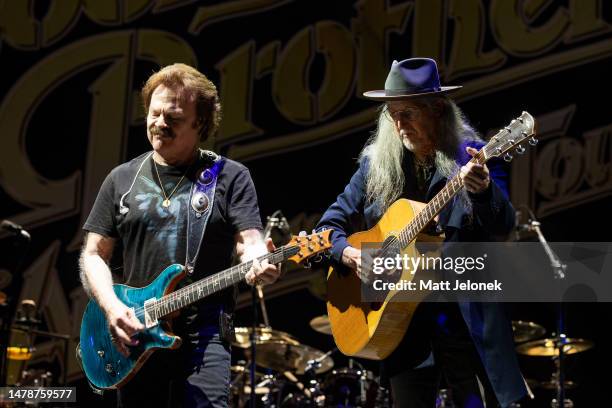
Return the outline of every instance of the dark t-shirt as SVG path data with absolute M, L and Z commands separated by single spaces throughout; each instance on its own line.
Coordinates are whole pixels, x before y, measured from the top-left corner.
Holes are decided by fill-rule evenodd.
M 113 169 L 103 183 L 83 229 L 117 239 L 122 247 L 123 268 L 121 272 L 122 283 L 136 287 L 146 286 L 167 266 L 174 263 L 185 264 L 186 256 L 186 232 L 190 190 L 197 172 L 205 163 L 203 157 L 190 167 L 176 167 L 156 165 L 167 196 L 171 194 L 181 177 L 187 174 L 170 198 L 171 204 L 167 209 L 161 205 L 164 199 L 152 157 L 147 153 Z M 227 268 L 231 265 L 237 232 L 253 228 L 261 230 L 262 226 L 255 189 L 248 168 L 234 161 L 226 159 L 217 181 L 213 207 L 193 276 L 185 280 L 183 285 Z M 228 304 L 233 302 L 233 290 L 227 290 L 200 302 L 199 306 Z M 120 201 L 124 194 L 123 204 L 130 209 L 125 215 L 120 213 Z

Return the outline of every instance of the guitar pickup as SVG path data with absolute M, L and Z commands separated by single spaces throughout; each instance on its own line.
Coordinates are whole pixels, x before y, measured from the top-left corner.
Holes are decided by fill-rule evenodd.
M 154 297 L 145 301 L 143 309 L 144 309 L 144 324 L 147 329 L 155 326 L 159 324 L 157 317 L 155 304 L 156 300 Z

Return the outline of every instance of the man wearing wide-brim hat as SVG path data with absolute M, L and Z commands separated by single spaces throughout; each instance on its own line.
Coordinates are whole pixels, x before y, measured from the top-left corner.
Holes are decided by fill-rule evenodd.
M 482 242 L 504 240 L 513 228 L 515 213 L 508 199 L 506 170 L 503 161 L 490 161 L 487 166 L 469 162 L 484 143 L 449 96 L 461 86 L 441 86 L 435 61 L 427 58 L 411 58 L 392 64 L 383 89 L 365 92 L 365 98 L 383 102 L 375 131 L 360 154 L 359 167 L 344 190 L 322 216 L 318 228 L 333 228 L 332 261 L 355 270 L 364 282 L 370 281 L 369 272 L 361 267 L 361 249 L 350 246 L 346 236 L 373 227 L 396 200 L 404 198 L 427 203 L 438 193 L 448 180 L 459 172 L 464 187 L 439 213 L 436 230 L 445 234 L 445 241 Z M 514 351 L 511 326 L 499 304 L 460 302 L 440 303 L 428 302 L 419 304 L 407 331 L 398 347 L 384 360 L 383 369 L 390 379 L 394 404 L 400 407 L 434 407 L 440 380 L 444 378 L 458 407 L 499 406 L 506 407 L 525 396 L 527 392 Z

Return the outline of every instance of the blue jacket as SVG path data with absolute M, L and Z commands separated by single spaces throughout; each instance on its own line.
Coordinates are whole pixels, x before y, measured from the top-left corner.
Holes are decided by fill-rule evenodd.
M 459 308 L 467 326 L 497 398 L 502 407 L 520 399 L 528 393 L 519 368 L 514 348 L 511 325 L 501 304 L 492 303 L 459 302 Z M 444 229 L 446 241 L 475 242 L 483 242 L 503 240 L 514 226 L 515 212 L 508 199 L 507 186 L 507 175 L 503 161 L 495 159 L 487 163 L 492 181 L 489 188 L 481 194 L 468 194 L 471 200 L 473 209 L 472 215 L 457 196 L 439 213 L 439 225 Z M 340 263 L 343 251 L 348 244 L 346 239 L 348 235 L 371 228 L 377 223 L 383 213 L 376 203 L 367 203 L 365 195 L 365 182 L 368 170 L 368 159 L 362 159 L 358 168 L 345 189 L 323 215 L 316 229 L 333 227 L 331 256 L 334 262 Z M 431 200 L 447 181 L 437 170 L 431 180 L 425 199 L 427 201 Z M 415 199 L 416 183 L 414 175 L 407 174 L 406 185 L 402 198 Z M 458 154 L 457 162 L 463 165 L 471 159 L 465 151 L 465 144 L 480 149 L 484 143 L 477 141 L 472 141 L 462 145 Z M 406 173 L 412 170 L 412 156 L 409 152 L 406 157 L 408 163 L 404 166 Z

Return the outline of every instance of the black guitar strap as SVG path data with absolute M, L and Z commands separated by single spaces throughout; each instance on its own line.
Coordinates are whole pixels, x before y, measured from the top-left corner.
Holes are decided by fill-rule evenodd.
M 196 172 L 196 180 L 192 187 L 189 203 L 187 231 L 187 246 L 185 267 L 188 277 L 193 274 L 196 263 L 203 241 L 206 228 L 213 209 L 216 186 L 219 175 L 223 168 L 225 161 L 221 156 L 213 152 L 205 150 L 203 152 L 205 159 L 205 165 Z M 219 314 L 219 337 L 229 343 L 234 337 L 232 318 L 230 313 L 222 308 Z
M 206 227 L 213 209 L 215 191 L 218 178 L 224 164 L 224 159 L 219 155 L 211 151 L 205 150 L 203 153 L 205 160 L 204 166 L 196 171 L 196 180 L 193 184 L 191 191 L 189 202 L 187 230 L 187 246 L 185 267 L 188 275 L 192 275 L 201 248 Z

